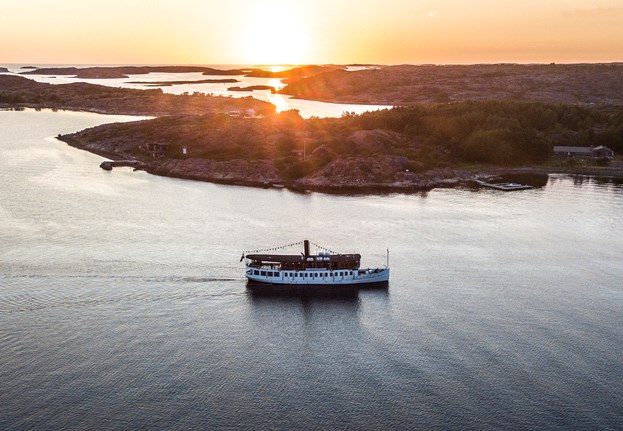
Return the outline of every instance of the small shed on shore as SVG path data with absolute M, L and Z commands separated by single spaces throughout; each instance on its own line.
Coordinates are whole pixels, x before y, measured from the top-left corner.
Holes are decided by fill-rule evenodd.
M 147 143 L 145 144 L 139 147 L 139 148 L 153 157 L 156 158 L 164 157 L 168 151 L 169 147 L 167 144 L 157 143 Z

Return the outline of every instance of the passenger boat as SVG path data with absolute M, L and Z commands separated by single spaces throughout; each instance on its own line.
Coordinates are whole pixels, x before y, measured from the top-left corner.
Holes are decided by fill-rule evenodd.
M 375 285 L 387 285 L 389 278 L 389 261 L 384 267 L 372 268 L 360 268 L 361 254 L 339 254 L 314 244 L 313 245 L 327 251 L 321 251 L 314 255 L 310 253 L 310 241 L 302 241 L 305 250 L 301 253 L 292 255 L 280 254 L 260 254 L 259 252 L 276 250 L 283 247 L 253 252 L 243 253 L 241 260 L 245 260 L 246 271 L 245 275 L 251 288 L 265 288 L 271 286 L 284 288 L 293 287 L 322 287 L 333 288 L 341 286 Z M 296 243 L 288 246 L 300 244 Z

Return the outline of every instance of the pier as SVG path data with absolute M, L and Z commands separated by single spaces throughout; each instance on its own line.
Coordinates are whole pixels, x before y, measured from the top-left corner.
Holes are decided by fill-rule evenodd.
M 479 186 L 504 191 L 510 191 L 532 189 L 534 186 L 529 185 L 510 182 L 502 183 L 491 183 L 480 180 L 474 180 Z
M 118 161 L 105 161 L 100 164 L 101 168 L 107 171 L 111 171 L 115 167 L 132 167 L 136 169 L 141 169 L 144 165 L 143 163 L 137 160 L 120 160 Z

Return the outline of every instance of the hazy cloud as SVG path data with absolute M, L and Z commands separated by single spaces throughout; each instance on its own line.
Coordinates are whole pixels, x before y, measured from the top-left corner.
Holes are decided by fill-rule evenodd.
M 434 19 L 438 18 L 441 14 L 445 13 L 445 10 L 439 10 L 435 11 L 432 11 L 428 13 L 428 15 L 429 17 Z

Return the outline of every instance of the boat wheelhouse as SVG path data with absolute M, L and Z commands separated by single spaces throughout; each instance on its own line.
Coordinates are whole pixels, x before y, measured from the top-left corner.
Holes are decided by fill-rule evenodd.
M 261 285 L 324 286 L 330 287 L 369 284 L 386 284 L 389 279 L 389 266 L 360 269 L 361 254 L 340 254 L 327 251 L 321 251 L 314 255 L 309 252 L 309 240 L 304 240 L 304 252 L 297 255 L 267 254 L 251 253 L 242 255 L 246 262 L 246 278 L 250 281 Z

